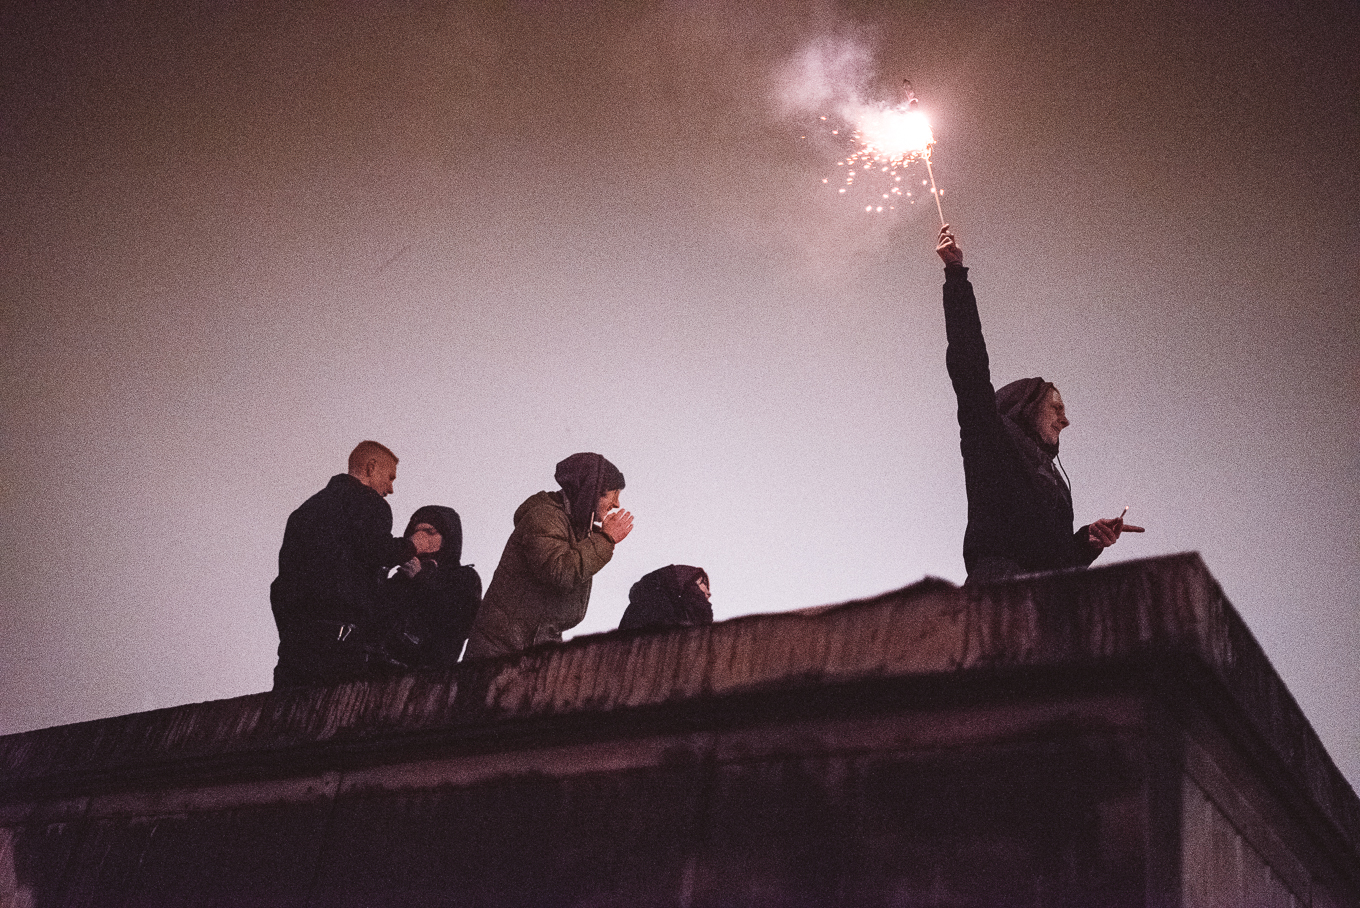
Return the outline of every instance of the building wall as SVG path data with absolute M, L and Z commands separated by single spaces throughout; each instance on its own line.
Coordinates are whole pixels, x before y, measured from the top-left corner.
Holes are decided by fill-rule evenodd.
M 927 906 L 949 908 L 1296 905 L 1323 908 L 1360 907 L 1360 805 L 1197 556 L 1178 556 L 963 589 L 932 582 L 866 601 L 669 632 L 615 632 L 430 675 L 238 698 L 0 737 L 0 906 L 305 905 L 636 906 Z
M 1308 904 L 1307 893 L 1295 893 L 1195 782 L 1187 776 L 1183 789 L 1182 847 L 1183 851 L 1183 908 L 1300 908 Z
M 998 723 L 984 709 L 970 716 L 923 713 L 865 715 L 854 721 L 781 721 L 723 733 L 551 748 L 503 761 L 491 756 L 424 760 L 319 776 L 300 784 L 147 791 L 91 799 L 64 816 L 23 825 L 11 839 L 14 873 L 32 905 L 75 906 L 183 904 L 381 906 L 437 905 L 648 906 L 950 906 L 1144 906 L 1143 765 L 1137 737 L 1122 726 L 1130 706 L 1092 699 L 1011 713 Z

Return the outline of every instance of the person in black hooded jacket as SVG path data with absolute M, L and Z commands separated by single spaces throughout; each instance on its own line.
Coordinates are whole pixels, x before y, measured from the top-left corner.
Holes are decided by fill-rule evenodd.
M 685 565 L 669 565 L 646 574 L 630 588 L 628 606 L 619 625 L 620 629 L 679 627 L 711 624 L 713 620 L 708 574 L 701 568 Z
M 1069 423 L 1061 396 L 1054 385 L 1038 377 L 1017 380 L 994 392 L 990 377 L 989 362 L 973 289 L 962 261 L 962 251 L 947 225 L 940 230 L 937 252 L 945 263 L 944 308 L 948 344 L 945 363 L 956 394 L 968 506 L 963 552 L 969 581 L 1000 579 L 1021 573 L 1087 566 L 1107 547 L 1115 543 L 1122 532 L 1142 532 L 1143 528 L 1128 525 L 1120 518 L 1100 519 L 1073 532 L 1073 506 L 1069 487 L 1055 465 L 1059 434 Z
M 480 604 L 482 588 L 479 575 L 473 566 L 461 564 L 462 532 L 460 517 L 454 509 L 439 505 L 427 505 L 415 510 L 403 535 L 414 542 L 424 536 L 437 550 L 420 555 L 401 565 L 390 581 L 397 619 L 394 623 L 397 631 L 389 645 L 392 655 L 412 668 L 446 668 L 458 662 Z

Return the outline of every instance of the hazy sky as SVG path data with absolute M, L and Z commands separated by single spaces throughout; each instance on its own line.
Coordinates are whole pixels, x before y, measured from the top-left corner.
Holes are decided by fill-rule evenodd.
M 1079 523 L 1123 508 L 1148 534 L 1123 539 L 1101 562 L 1199 550 L 1353 785 L 1360 783 L 1360 545 L 1360 378 L 1355 307 L 1360 266 L 1360 14 L 1353 3 L 1021 3 L 282 4 L 203 1 L 153 4 L 6 3 L 0 13 L 2 404 L 0 412 L 0 733 L 268 689 L 277 640 L 267 601 L 286 515 L 338 471 L 357 440 L 375 437 L 402 456 L 393 504 L 398 530 L 420 504 L 450 504 L 464 516 L 466 555 L 489 581 L 520 501 L 552 483 L 553 464 L 573 451 L 598 450 L 623 469 L 636 528 L 598 578 L 583 634 L 616 627 L 632 582 L 675 561 L 708 569 L 717 617 L 798 608 L 879 593 L 933 574 L 961 583 L 965 500 L 952 393 L 945 373 L 936 212 L 929 199 L 866 215 L 864 182 L 840 195 L 835 113 L 841 100 L 889 101 L 910 77 L 935 126 L 934 170 L 977 288 L 997 383 L 1036 373 L 1060 385 L 1073 423 L 1062 441 Z

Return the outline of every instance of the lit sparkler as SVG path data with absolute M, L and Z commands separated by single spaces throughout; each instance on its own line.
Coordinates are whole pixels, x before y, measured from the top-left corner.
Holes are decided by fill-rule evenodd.
M 900 170 L 918 159 L 924 161 L 928 170 L 930 190 L 935 199 L 942 226 L 944 221 L 939 192 L 936 187 L 930 158 L 934 137 L 928 120 L 919 105 L 910 82 L 904 80 L 903 100 L 895 106 L 862 106 L 852 116 L 854 123 L 853 139 L 861 146 L 837 165 L 847 167 L 846 187 L 854 185 L 855 176 L 876 172 L 893 177 L 891 188 L 882 197 L 889 202 L 904 195 Z M 869 205 L 865 211 L 882 211 L 882 206 Z

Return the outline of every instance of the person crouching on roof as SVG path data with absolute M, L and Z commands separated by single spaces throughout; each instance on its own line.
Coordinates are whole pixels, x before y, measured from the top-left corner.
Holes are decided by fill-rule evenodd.
M 461 564 L 463 534 L 460 517 L 453 508 L 439 505 L 426 505 L 417 509 L 410 518 L 404 536 L 423 548 L 434 549 L 401 565 L 389 582 L 398 617 L 397 626 L 389 647 L 394 656 L 413 668 L 448 668 L 457 662 L 467 639 L 481 600 L 482 590 L 481 580 L 474 566 Z
M 646 574 L 629 589 L 629 604 L 619 624 L 620 629 L 680 627 L 712 624 L 713 619 L 709 578 L 702 568 L 685 565 L 669 565 Z
M 619 493 L 624 487 L 624 474 L 598 453 L 576 453 L 557 464 L 555 478 L 562 490 L 555 492 L 540 491 L 521 504 L 514 514 L 514 527 L 473 624 L 465 658 L 476 659 L 518 652 L 543 643 L 561 642 L 563 632 L 581 623 L 586 613 L 594 575 L 611 560 L 615 546 L 630 534 L 634 517 L 620 508 Z

